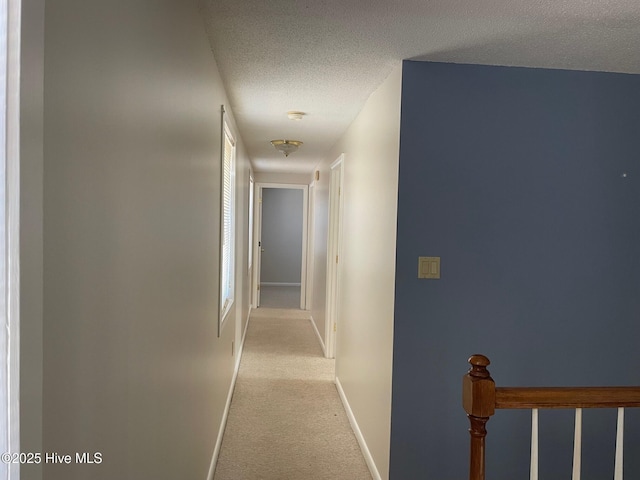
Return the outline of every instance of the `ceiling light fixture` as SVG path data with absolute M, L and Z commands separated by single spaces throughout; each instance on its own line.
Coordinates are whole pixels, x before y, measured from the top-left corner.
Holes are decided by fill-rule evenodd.
M 292 153 L 296 151 L 303 142 L 296 140 L 287 140 L 281 139 L 283 140 L 272 140 L 271 143 L 275 148 L 277 150 L 283 153 L 287 157 Z
M 306 114 L 305 112 L 297 111 L 288 111 L 287 114 L 288 118 L 292 120 L 302 120 L 303 118 Z

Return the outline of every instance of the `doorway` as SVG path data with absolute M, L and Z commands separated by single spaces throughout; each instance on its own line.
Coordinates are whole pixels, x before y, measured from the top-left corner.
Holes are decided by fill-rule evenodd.
M 326 358 L 335 358 L 339 313 L 339 280 L 340 276 L 342 227 L 343 195 L 343 175 L 344 153 L 330 166 L 329 213 L 328 250 L 327 261 L 327 287 L 326 306 L 327 318 L 325 335 L 326 341 Z
M 256 307 L 286 308 L 305 309 L 307 294 L 307 221 L 308 185 L 273 184 L 259 183 L 256 187 L 255 251 L 256 263 L 254 282 L 253 303 Z

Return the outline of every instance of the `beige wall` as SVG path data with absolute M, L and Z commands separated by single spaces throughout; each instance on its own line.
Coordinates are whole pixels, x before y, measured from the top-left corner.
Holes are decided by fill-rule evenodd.
M 46 480 L 101 479 L 205 479 L 208 473 L 233 374 L 243 322 L 248 310 L 246 247 L 248 161 L 240 141 L 238 152 L 238 254 L 236 305 L 219 339 L 217 335 L 218 248 L 219 240 L 220 104 L 229 105 L 194 1 L 116 0 L 108 2 L 59 0 L 47 5 L 45 20 L 44 143 L 44 213 L 43 452 L 102 452 L 102 465 L 44 465 Z
M 42 348 L 43 268 L 43 98 L 44 26 L 44 0 L 22 0 L 21 65 L 21 92 L 20 125 L 21 135 L 20 148 L 21 156 L 20 175 L 21 179 L 20 252 L 21 299 L 20 338 L 20 435 L 22 452 L 42 452 L 42 392 L 43 352 Z M 21 467 L 21 479 L 26 480 L 42 480 L 42 465 L 26 464 Z
M 390 434 L 391 394 L 397 193 L 399 150 L 401 84 L 401 64 L 393 72 L 369 99 L 356 119 L 332 150 L 332 154 L 320 165 L 321 174 L 316 195 L 316 213 L 328 210 L 329 165 L 344 152 L 344 182 L 343 186 L 344 206 L 336 361 L 336 373 L 381 478 L 388 478 Z M 325 311 L 327 216 L 316 218 L 316 245 L 313 316 L 320 332 L 324 333 Z

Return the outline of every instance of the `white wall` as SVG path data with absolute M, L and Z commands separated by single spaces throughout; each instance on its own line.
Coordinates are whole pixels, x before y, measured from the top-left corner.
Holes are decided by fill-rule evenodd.
M 331 155 L 320 165 L 320 179 L 316 193 L 316 213 L 328 210 L 329 165 L 344 151 L 344 183 L 342 193 L 344 197 L 343 238 L 340 273 L 339 310 L 336 357 L 336 374 L 380 476 L 388 479 L 389 463 L 395 263 L 395 248 L 401 88 L 401 66 L 399 65 L 369 99 L 361 112 L 338 143 L 333 147 Z M 326 215 L 316 217 L 316 246 L 314 292 L 312 314 L 320 332 L 324 332 L 324 312 L 326 273 L 326 257 L 317 249 L 326 249 L 327 221 Z
M 47 5 L 45 23 L 44 146 L 44 311 L 43 452 L 102 452 L 101 465 L 44 465 L 46 480 L 100 479 L 205 479 L 208 473 L 237 358 L 242 318 L 248 311 L 246 241 L 249 164 L 240 140 L 238 151 L 238 254 L 236 305 L 219 339 L 217 335 L 218 248 L 219 240 L 220 104 L 229 105 L 194 1 L 114 0 L 109 2 L 60 0 Z

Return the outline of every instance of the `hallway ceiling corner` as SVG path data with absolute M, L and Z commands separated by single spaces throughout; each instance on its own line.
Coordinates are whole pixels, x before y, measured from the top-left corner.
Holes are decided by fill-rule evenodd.
M 224 80 L 235 117 L 256 171 L 269 172 L 311 173 L 356 117 L 368 98 L 403 59 L 445 62 L 640 73 L 640 3 L 636 0 L 483 0 L 402 0 L 206 0 L 204 11 L 212 49 Z M 274 150 L 270 142 L 273 138 L 295 138 L 304 142 L 304 147 L 288 157 Z M 308 112 L 303 121 L 290 120 L 286 113 L 292 110 Z

